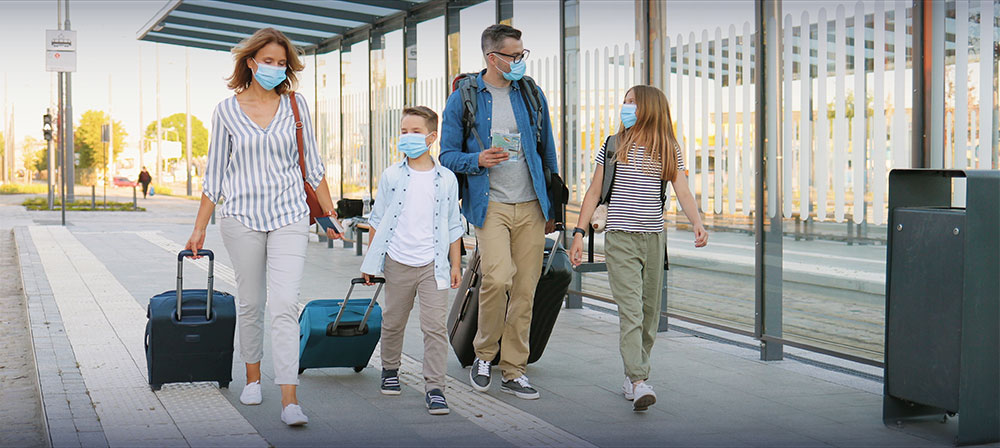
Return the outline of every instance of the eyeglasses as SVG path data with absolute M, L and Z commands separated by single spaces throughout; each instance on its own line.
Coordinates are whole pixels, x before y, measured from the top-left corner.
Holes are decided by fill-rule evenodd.
M 524 49 L 520 54 L 514 55 L 506 54 L 501 52 L 495 51 L 488 53 L 491 54 L 497 54 L 509 58 L 511 58 L 513 63 L 518 63 L 522 61 L 527 58 L 530 54 L 530 50 Z

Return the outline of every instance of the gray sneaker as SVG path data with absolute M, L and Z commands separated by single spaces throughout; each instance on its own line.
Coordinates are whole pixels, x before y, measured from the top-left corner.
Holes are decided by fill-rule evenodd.
M 484 361 L 476 357 L 470 369 L 470 381 L 473 388 L 477 391 L 482 392 L 486 392 L 489 390 L 491 383 L 491 365 L 489 361 Z
M 425 394 L 425 403 L 430 414 L 435 415 L 445 415 L 450 413 L 449 409 L 443 393 L 440 389 L 433 389 Z
M 520 377 L 510 380 L 504 380 L 502 383 L 501 391 L 515 395 L 519 398 L 531 400 L 538 399 L 539 395 L 538 391 L 531 386 L 526 376 L 522 375 Z

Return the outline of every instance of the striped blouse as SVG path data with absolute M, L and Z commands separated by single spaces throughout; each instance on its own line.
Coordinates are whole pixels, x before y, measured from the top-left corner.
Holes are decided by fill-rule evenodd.
M 233 217 L 252 230 L 266 232 L 278 229 L 308 217 L 309 211 L 306 200 L 297 147 L 294 115 L 287 95 L 281 95 L 278 109 L 271 123 L 263 129 L 244 113 L 235 95 L 220 102 L 214 109 L 207 166 L 203 184 L 203 192 L 214 204 L 225 198 L 221 211 L 221 217 Z M 309 111 L 303 96 L 296 93 L 300 116 L 303 123 L 307 178 L 312 187 L 317 188 L 325 173 L 318 149 Z
M 662 232 L 664 227 L 663 204 L 660 200 L 661 181 L 659 176 L 647 174 L 650 172 L 659 172 L 660 168 L 647 161 L 643 155 L 646 148 L 633 145 L 628 156 L 631 163 L 625 164 L 620 162 L 616 164 L 616 170 L 608 207 L 606 230 L 611 231 L 640 232 Z M 602 169 L 605 161 L 606 140 L 596 157 L 597 169 Z M 675 146 L 679 170 L 685 169 L 680 147 Z M 669 190 L 664 193 L 669 195 Z

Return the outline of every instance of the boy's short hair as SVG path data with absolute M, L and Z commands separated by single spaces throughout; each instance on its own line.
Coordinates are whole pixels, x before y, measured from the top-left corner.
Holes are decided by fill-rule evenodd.
M 426 125 L 429 132 L 435 132 L 438 128 L 438 115 L 431 109 L 425 106 L 415 106 L 404 108 L 403 113 L 403 117 L 411 115 L 421 117 L 425 120 Z
M 506 38 L 513 38 L 520 41 L 522 35 L 521 31 L 505 24 L 495 24 L 486 28 L 481 35 L 481 47 L 484 55 L 494 51 L 498 51 Z

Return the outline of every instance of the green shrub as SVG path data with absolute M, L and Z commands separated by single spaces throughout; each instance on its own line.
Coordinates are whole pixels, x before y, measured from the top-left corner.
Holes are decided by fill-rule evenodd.
M 0 185 L 0 194 L 43 194 L 47 193 L 48 189 L 47 185 L 43 184 L 26 184 L 8 183 L 6 184 Z
M 90 200 L 78 200 L 73 202 L 67 203 L 67 210 L 74 211 L 145 211 L 145 208 L 141 207 L 133 208 L 132 202 L 116 202 L 110 201 L 105 205 L 103 201 L 96 202 L 96 208 L 92 208 Z M 27 199 L 21 203 L 29 210 L 37 211 L 42 210 L 47 210 L 47 198 L 41 197 L 37 197 Z M 61 202 L 58 198 L 53 201 L 54 210 L 61 207 Z

